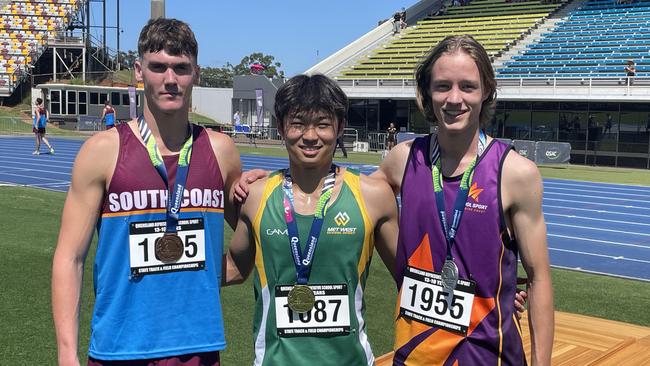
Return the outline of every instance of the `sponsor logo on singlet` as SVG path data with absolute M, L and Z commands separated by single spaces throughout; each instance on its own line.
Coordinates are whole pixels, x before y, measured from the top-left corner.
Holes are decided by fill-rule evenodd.
M 327 227 L 327 235 L 352 235 L 356 233 L 357 227 L 347 227 L 347 225 L 351 219 L 347 213 L 348 212 L 339 212 L 334 216 L 334 222 L 336 223 L 337 227 Z
M 166 190 L 139 190 L 135 191 L 126 191 L 119 193 L 112 192 L 108 196 L 108 208 L 109 212 L 115 212 L 139 210 L 150 209 L 163 209 L 167 207 L 168 193 Z M 184 192 L 181 207 L 194 207 L 215 208 L 224 209 L 224 198 L 223 191 L 210 189 L 193 188 L 189 190 L 185 188 Z
M 468 194 L 469 198 L 466 203 L 466 210 L 469 211 L 482 214 L 485 213 L 488 208 L 488 205 L 480 202 L 479 198 L 484 189 L 483 188 L 479 188 L 476 182 L 473 182 L 471 186 Z

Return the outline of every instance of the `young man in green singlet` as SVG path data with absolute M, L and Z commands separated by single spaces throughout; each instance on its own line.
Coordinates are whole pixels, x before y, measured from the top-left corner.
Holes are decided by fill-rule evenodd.
M 289 169 L 274 172 L 250 185 L 249 196 L 243 205 L 227 256 L 226 284 L 242 283 L 253 269 L 256 298 L 254 324 L 255 365 L 373 365 L 374 359 L 366 334 L 363 294 L 374 246 L 388 268 L 392 270 L 394 266 L 398 219 L 397 207 L 390 186 L 385 183 L 372 181 L 357 171 L 333 165 L 333 151 L 345 125 L 348 105 L 346 96 L 336 83 L 322 75 L 307 76 L 301 75 L 291 79 L 277 91 L 275 109 L 279 131 L 284 138 L 289 157 Z

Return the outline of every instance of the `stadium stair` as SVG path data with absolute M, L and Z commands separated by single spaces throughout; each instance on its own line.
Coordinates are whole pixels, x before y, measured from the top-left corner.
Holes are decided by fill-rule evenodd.
M 29 74 L 29 69 L 46 49 L 48 40 L 54 39 L 57 33 L 65 30 L 70 21 L 72 16 L 77 10 L 81 2 L 77 0 L 25 0 L 21 1 L 0 1 L 0 96 L 10 96 L 16 88 Z
M 529 44 L 523 52 L 502 60 L 500 65 L 496 65 L 497 76 L 503 78 L 566 78 L 625 77 L 624 68 L 626 60 L 631 59 L 635 61 L 637 71 L 643 75 L 650 70 L 650 58 L 646 56 L 650 51 L 650 1 L 642 1 L 631 4 L 617 4 L 615 0 L 590 0 L 581 4 L 582 6 L 573 10 L 553 27 Z
M 553 4 L 545 4 L 539 1 L 509 2 L 502 0 L 475 0 L 467 5 L 459 7 L 448 7 L 445 15 L 421 19 L 412 27 L 408 28 L 386 45 L 371 52 L 366 59 L 361 59 L 355 64 L 342 70 L 337 77 L 339 80 L 352 79 L 377 79 L 381 80 L 400 79 L 412 79 L 415 67 L 422 57 L 426 55 L 431 48 L 446 36 L 452 34 L 471 34 L 483 45 L 491 56 L 498 56 L 518 41 L 550 15 L 566 3 L 565 1 Z
M 546 33 L 555 28 L 558 23 L 570 15 L 570 13 L 583 5 L 588 0 L 574 0 L 569 2 L 566 6 L 560 9 L 543 22 L 536 28 L 532 30 L 530 34 L 524 37 L 522 40 L 499 56 L 494 59 L 493 66 L 496 69 L 503 66 L 505 62 L 513 61 L 512 57 L 518 55 L 522 54 L 529 45 L 535 42 L 540 38 L 542 34 Z

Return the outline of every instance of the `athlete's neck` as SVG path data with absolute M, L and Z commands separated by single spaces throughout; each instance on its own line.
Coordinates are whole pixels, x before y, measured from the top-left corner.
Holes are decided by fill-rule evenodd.
M 290 172 L 292 179 L 294 190 L 294 192 L 299 193 L 301 192 L 308 195 L 315 194 L 316 196 L 320 195 L 320 190 L 322 187 L 326 177 L 330 171 L 331 163 L 327 165 L 323 164 L 316 167 L 312 167 L 306 168 L 294 163 L 290 162 Z
M 179 152 L 188 137 L 189 126 L 187 109 L 173 114 L 169 114 L 153 111 L 145 107 L 144 114 L 144 118 L 150 128 L 159 150 L 162 155 L 171 155 Z
M 476 157 L 478 149 L 479 132 L 478 128 L 460 132 L 449 133 L 449 131 L 443 129 L 439 129 L 438 134 L 438 143 L 440 147 L 440 152 L 442 172 L 444 176 L 451 177 L 457 176 L 462 174 L 472 160 Z

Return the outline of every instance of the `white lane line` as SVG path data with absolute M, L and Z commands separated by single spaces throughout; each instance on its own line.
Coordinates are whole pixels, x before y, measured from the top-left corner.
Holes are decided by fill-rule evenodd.
M 549 250 L 578 254 L 590 256 L 594 256 L 606 258 L 611 259 L 626 261 L 638 262 L 639 263 L 650 264 L 650 261 L 632 258 L 622 258 L 606 255 L 591 253 L 579 251 L 568 250 L 564 249 L 552 248 L 549 247 Z
M 42 177 L 27 175 L 14 174 L 10 173 L 5 173 L 5 175 L 15 176 L 24 178 L 28 178 L 36 180 L 46 180 L 60 182 L 64 182 L 60 179 L 57 179 Z
M 648 206 L 636 206 L 628 205 L 612 204 L 596 202 L 582 201 L 551 198 L 544 197 L 543 200 L 553 201 L 568 202 L 571 204 L 581 203 L 591 205 L 603 206 L 607 206 L 623 208 L 633 208 L 646 210 L 650 210 L 650 205 Z M 586 197 L 584 196 L 579 196 L 582 197 Z M 573 206 L 569 206 L 567 207 L 571 207 Z
M 57 183 L 46 183 L 30 184 L 29 186 L 41 187 L 60 186 L 66 186 L 70 185 L 70 181 L 60 181 Z
M 638 248 L 645 249 L 650 249 L 650 246 L 646 246 L 637 244 L 609 241 L 596 239 L 591 239 L 587 238 L 570 236 L 555 234 L 547 234 L 548 237 L 555 237 L 559 238 L 570 239 L 580 241 L 587 241 L 604 244 L 618 246 Z
M 555 223 L 551 223 L 547 222 L 547 225 L 566 227 L 591 230 L 597 231 L 610 232 L 615 233 L 626 234 L 642 236 L 646 236 L 650 237 L 650 233 L 643 233 L 627 231 L 601 228 L 588 226 L 574 225 Z
M 550 267 L 554 268 L 577 271 L 582 272 L 600 275 L 604 275 L 612 277 L 642 281 L 646 282 L 650 282 L 650 278 L 645 278 L 629 276 L 611 273 L 591 270 L 584 269 L 580 267 L 571 267 L 551 264 Z
M 633 225 L 650 226 L 650 223 L 645 223 L 625 221 L 618 220 L 604 219 L 590 217 L 573 215 L 546 213 L 545 211 L 544 216 L 556 216 L 569 218 L 574 219 L 581 219 L 595 221 L 602 221 L 610 223 L 616 223 Z M 650 215 L 644 215 L 644 217 L 650 217 Z M 547 223 L 548 225 L 548 220 Z
M 575 194 L 559 193 L 545 191 L 544 194 L 545 195 L 549 194 L 552 195 L 568 196 L 584 198 L 591 198 L 602 199 L 620 201 L 627 201 L 643 203 L 650 203 L 650 200 L 629 199 L 625 198 L 613 198 L 600 196 L 590 195 Z
M 580 189 L 568 188 L 550 187 L 550 189 L 544 191 L 549 192 L 552 190 L 560 190 L 576 192 L 600 193 L 608 195 L 623 196 L 650 196 L 650 191 L 641 192 L 637 193 L 621 193 L 604 190 L 601 191 L 592 189 Z M 574 195 L 583 196 L 577 193 Z M 550 192 L 553 193 L 555 192 Z
M 544 204 L 543 207 L 546 208 L 555 208 L 571 210 L 575 210 L 592 212 L 608 214 L 622 215 L 631 216 L 646 217 L 650 217 L 650 215 L 639 214 L 631 213 L 620 212 L 604 210 L 592 209 L 580 208 L 565 206 L 559 206 Z
M 567 183 L 555 181 L 543 180 L 544 184 L 565 186 L 576 187 L 584 188 L 585 186 L 590 187 L 594 187 L 603 188 L 626 191 L 637 191 L 650 192 L 650 186 L 620 184 L 614 183 L 591 182 L 589 181 L 567 181 Z

